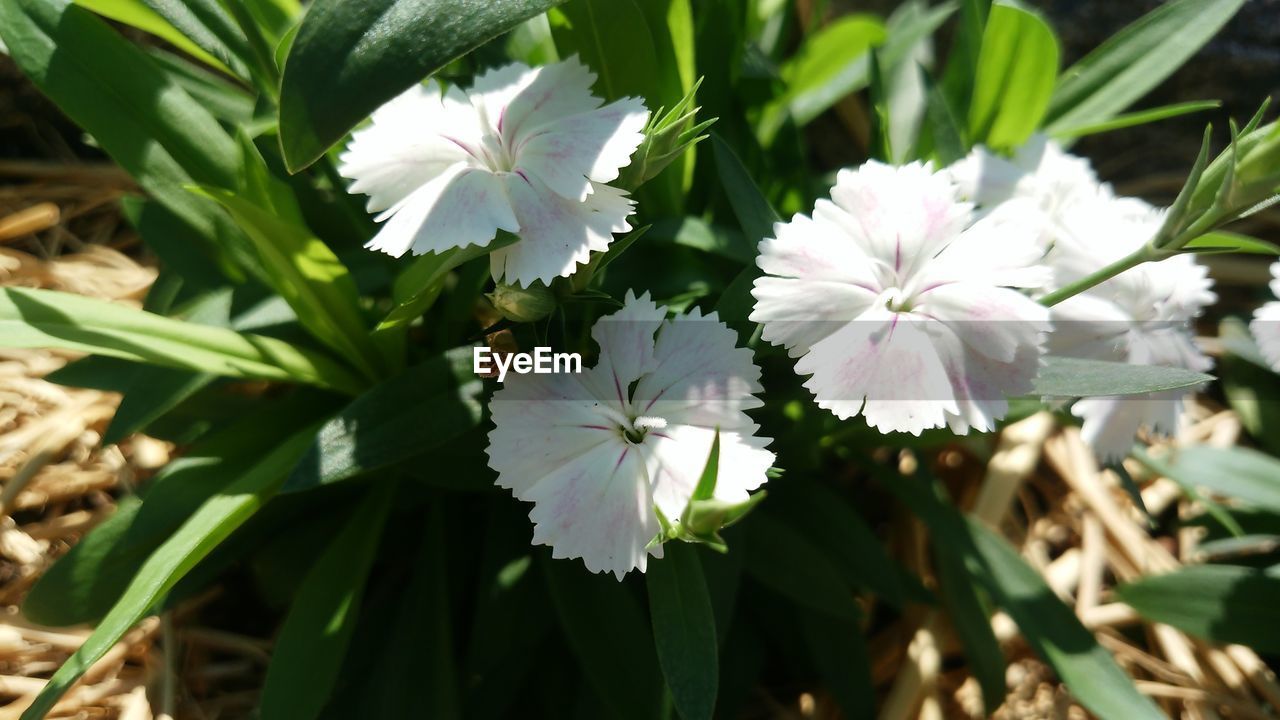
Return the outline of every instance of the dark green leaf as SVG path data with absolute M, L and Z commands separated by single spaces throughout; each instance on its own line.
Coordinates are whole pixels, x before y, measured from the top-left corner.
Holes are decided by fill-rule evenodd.
M 316 0 L 307 12 L 286 60 L 280 96 L 280 139 L 286 165 L 294 173 L 319 159 L 323 153 L 373 110 L 454 59 L 555 4 L 557 0 L 371 0 L 351 3 L 344 0 Z
M 758 512 L 744 525 L 747 535 L 745 546 L 745 569 L 757 580 L 799 605 L 846 620 L 856 619 L 859 614 L 852 589 L 843 582 L 841 573 L 821 548 L 812 542 L 795 528 L 766 512 Z
M 1280 572 L 1275 568 L 1264 570 L 1228 565 L 1187 566 L 1175 572 L 1145 578 L 1116 588 L 1120 599 L 1152 621 L 1170 625 L 1204 639 L 1219 643 L 1241 644 L 1269 654 L 1280 653 L 1280 626 L 1275 621 L 1276 598 L 1280 596 Z
M 479 423 L 482 411 L 478 398 L 484 384 L 472 373 L 470 346 L 434 358 L 366 392 L 321 427 L 309 449 L 283 487 L 282 492 L 301 491 L 336 482 L 421 456 L 447 443 Z
M 1184 102 L 1122 114 L 1101 122 L 1077 125 L 1054 130 L 1054 138 L 1069 139 L 1146 124 L 1184 115 L 1219 108 L 1222 103 L 1217 100 Z
M 843 711 L 845 718 L 869 718 L 875 716 L 875 694 L 872 684 L 870 661 L 865 639 L 858 622 L 853 619 L 833 617 L 829 614 L 802 610 L 800 614 L 800 625 L 814 663 L 823 681 L 831 691 Z
M 646 576 L 654 638 L 658 657 L 677 709 L 684 720 L 711 720 L 714 711 L 718 681 L 718 651 L 715 620 L 696 546 L 682 542 L 671 542 L 664 545 L 664 558 L 650 562 Z
M 1165 457 L 1160 464 L 1163 470 L 1180 484 L 1206 490 L 1215 495 L 1240 501 L 1258 508 L 1280 513 L 1280 461 L 1259 451 L 1244 447 L 1218 448 L 1202 445 L 1193 445 L 1177 449 L 1176 453 Z
M 610 576 L 586 572 L 579 561 L 545 560 L 542 564 L 562 628 L 587 680 L 614 717 L 624 720 L 654 720 L 658 717 L 662 686 L 652 635 L 638 603 L 626 586 Z
M 1245 0 L 1176 0 L 1163 4 L 1114 35 L 1064 72 L 1053 94 L 1046 117 L 1046 127 L 1052 134 L 1069 127 L 1102 123 L 1112 118 L 1166 79 L 1218 32 L 1243 4 Z
M 1237 233 L 1226 231 L 1215 231 L 1198 237 L 1182 246 L 1183 251 L 1201 254 L 1236 253 L 1243 253 L 1273 256 L 1280 256 L 1280 247 L 1270 242 Z
M 1193 387 L 1214 380 L 1213 376 L 1181 368 L 1140 365 L 1047 355 L 1034 384 L 1033 394 L 1049 397 L 1083 397 L 1129 395 Z
M 384 481 L 370 488 L 362 502 L 355 508 L 345 526 L 333 538 L 317 559 L 301 585 L 276 641 L 263 686 L 260 713 L 264 720 L 288 719 L 311 720 L 319 716 L 335 680 L 356 623 L 366 580 L 374 559 L 394 491 L 395 483 Z

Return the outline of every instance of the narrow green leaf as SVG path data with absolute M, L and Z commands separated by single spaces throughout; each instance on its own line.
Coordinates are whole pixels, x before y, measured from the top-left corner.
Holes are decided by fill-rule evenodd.
M 966 567 L 963 549 L 952 544 L 947 533 L 935 532 L 931 537 L 939 578 L 938 592 L 956 633 L 960 639 L 974 675 L 978 680 L 984 707 L 988 714 L 993 713 L 1003 702 L 1007 694 L 1006 675 L 1007 664 L 1003 652 L 991 626 L 990 615 Z
M 728 143 L 713 132 L 710 137 L 720 182 L 732 209 L 748 241 L 754 245 L 766 237 L 772 237 L 774 224 L 781 221 L 777 213 L 771 206 Z
M 992 5 L 983 35 L 968 122 L 971 140 L 1002 149 L 1017 147 L 1026 141 L 1039 125 L 1048 106 L 1058 72 L 1059 50 L 1057 38 L 1039 14 L 1019 6 L 997 2 Z
M 478 397 L 484 385 L 471 371 L 471 347 L 464 347 L 436 357 L 376 386 L 359 397 L 322 426 L 298 466 L 282 488 L 284 492 L 301 491 L 344 480 L 381 468 L 422 456 L 479 424 L 482 412 Z
M 715 620 L 696 546 L 681 542 L 672 542 L 664 545 L 664 558 L 650 562 L 646 576 L 654 638 L 658 657 L 676 708 L 684 720 L 708 720 L 712 718 L 717 695 L 718 675 L 718 649 Z
M 1280 653 L 1280 626 L 1275 623 L 1276 598 L 1280 596 L 1280 570 L 1274 567 L 1263 570 L 1233 565 L 1204 565 L 1186 567 L 1171 573 L 1144 578 L 1117 588 L 1119 598 L 1151 621 L 1167 624 L 1209 641 L 1244 645 L 1269 654 Z
M 649 234 L 651 239 L 661 242 L 668 242 L 722 257 L 746 265 L 752 263 L 757 253 L 755 245 L 748 242 L 740 231 L 721 226 L 713 225 L 698 217 L 687 216 L 683 218 L 666 220 L 655 223 Z
M 744 527 L 746 531 L 745 569 L 756 579 L 800 606 L 847 620 L 857 619 L 859 613 L 852 589 L 843 582 L 841 573 L 823 550 L 792 526 L 766 512 L 757 512 Z
M 975 580 L 982 582 L 1013 619 L 1028 642 L 1050 665 L 1082 705 L 1100 718 L 1155 719 L 1165 717 L 1151 700 L 1138 692 L 1131 679 L 1080 622 L 1073 610 L 1061 602 L 1038 573 L 1032 568 L 1000 536 L 970 518 L 967 530 L 982 566 L 970 568 Z
M 302 226 L 288 220 L 289 213 L 276 208 L 274 213 L 231 191 L 203 187 L 198 192 L 222 204 L 245 232 L 273 287 L 293 308 L 302 324 L 314 337 L 335 350 L 370 377 L 377 377 L 390 361 L 381 357 L 368 336 L 368 329 L 359 306 L 359 292 L 348 270 L 327 245 Z M 264 185 L 258 192 L 264 196 L 270 192 Z
M 1163 4 L 1114 35 L 1064 72 L 1054 92 L 1045 120 L 1046 129 L 1052 134 L 1069 127 L 1102 123 L 1112 118 L 1157 86 L 1181 66 L 1218 32 L 1243 4 L 1245 0 L 1174 0 Z
M 0 345 L 11 347 L 44 347 L 68 349 L 140 362 L 225 376 L 301 382 L 356 393 L 363 383 L 341 365 L 324 355 L 271 337 L 238 333 L 228 329 L 185 322 L 99 300 L 55 291 L 0 287 Z
M 1107 120 L 1059 128 L 1053 131 L 1053 136 L 1058 139 L 1069 139 L 1152 123 L 1171 118 L 1218 108 L 1223 104 L 1215 99 L 1205 101 L 1194 101 L 1172 104 L 1118 115 Z
M 501 233 L 485 247 L 475 245 L 447 250 L 441 253 L 428 253 L 418 257 L 395 279 L 393 295 L 398 303 L 377 326 L 375 333 L 381 335 L 406 326 L 425 312 L 430 306 L 442 288 L 443 279 L 456 267 L 519 241 L 516 236 L 506 233 Z
M 1215 495 L 1238 501 L 1273 512 L 1280 513 L 1280 461 L 1262 452 L 1245 447 L 1217 448 L 1201 445 L 1193 445 L 1180 449 L 1175 453 L 1164 458 L 1159 465 L 1171 478 L 1186 486 L 1204 489 Z
M 218 0 L 142 0 L 154 11 L 192 42 L 246 79 L 251 76 L 249 69 L 253 64 L 253 57 L 247 38 Z
M 794 56 L 782 65 L 780 73 L 787 87 L 784 93 L 765 108 L 756 132 L 763 144 L 768 145 L 788 116 L 798 125 L 803 126 L 834 105 L 842 98 L 867 86 L 870 79 L 869 53 L 872 48 L 882 45 L 887 38 L 883 22 L 871 15 L 854 14 L 843 16 L 809 36 Z
M 1129 395 L 1193 387 L 1214 380 L 1213 376 L 1181 368 L 1141 365 L 1056 356 L 1047 356 L 1034 383 L 1033 394 L 1048 397 L 1083 397 Z
M 203 49 L 171 24 L 142 0 L 74 0 L 75 4 L 82 6 L 104 17 L 136 28 L 159 38 L 206 64 L 225 73 L 235 74 L 226 63 Z
M 858 622 L 853 619 L 833 617 L 829 614 L 802 610 L 799 614 L 801 630 L 816 669 L 843 711 L 843 716 L 850 718 L 869 718 L 875 716 L 876 698 L 872 683 L 870 659 L 866 642 Z
M 1280 256 L 1280 247 L 1270 242 L 1239 233 L 1224 231 L 1216 231 L 1197 237 L 1181 247 L 1183 251 L 1201 254 L 1242 253 L 1275 256 Z
M 64 693 L 132 627 L 155 608 L 169 590 L 207 554 L 262 506 L 269 498 L 310 439 L 311 431 L 304 431 L 275 446 L 250 470 L 208 500 L 167 540 L 144 563 L 120 599 L 79 649 L 57 670 L 29 708 L 22 715 L 22 720 L 38 720 L 46 715 Z
M 373 562 L 395 489 L 394 483 L 385 479 L 370 488 L 347 522 L 318 557 L 303 581 L 280 630 L 263 685 L 260 715 L 265 719 L 312 720 L 320 715 L 336 679 L 355 626 L 366 581 Z
M 651 631 L 640 607 L 626 585 L 609 576 L 590 573 L 577 561 L 543 559 L 541 563 L 563 631 L 586 679 L 614 717 L 624 720 L 655 720 L 659 715 L 662 684 Z
M 311 164 L 368 114 L 413 84 L 486 41 L 553 6 L 557 0 L 377 0 L 350 2 L 343 0 L 316 0 L 306 13 L 285 63 L 280 99 L 280 139 L 286 166 L 294 173 Z

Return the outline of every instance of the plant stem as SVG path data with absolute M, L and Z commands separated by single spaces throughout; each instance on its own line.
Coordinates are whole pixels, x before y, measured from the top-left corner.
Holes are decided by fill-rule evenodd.
M 1129 255 L 1123 257 L 1081 279 L 1067 285 L 1046 295 L 1039 300 L 1041 304 L 1050 307 L 1102 283 L 1132 268 L 1145 262 L 1162 258 L 1162 254 L 1149 245 L 1144 245 Z

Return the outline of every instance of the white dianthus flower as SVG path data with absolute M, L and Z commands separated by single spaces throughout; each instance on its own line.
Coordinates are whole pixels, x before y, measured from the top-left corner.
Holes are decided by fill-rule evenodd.
M 581 558 L 592 572 L 612 572 L 620 579 L 632 569 L 646 570 L 648 555 L 662 557 L 662 545 L 648 546 L 661 529 L 655 508 L 672 521 L 679 519 L 693 495 L 718 431 L 720 440 L 718 475 L 713 498 L 741 503 L 764 482 L 775 455 L 764 449 L 770 439 L 755 436 L 758 427 L 744 411 L 760 406 L 759 372 L 748 349 L 736 348 L 736 335 L 712 314 L 703 317 L 698 310 L 666 320 L 666 309 L 628 292 L 623 309 L 598 321 L 591 332 L 601 351 L 597 366 L 580 374 L 511 376 L 490 402 L 495 427 L 489 435 L 489 464 L 498 474 L 497 482 L 521 500 L 533 503 L 534 543 L 549 545 L 555 558 Z
M 1256 310 L 1250 328 L 1264 358 L 1274 371 L 1280 372 L 1280 300 L 1269 302 Z M 1280 261 L 1270 266 L 1272 278 L 1270 286 L 1273 295 L 1280 299 Z
M 443 92 L 435 80 L 411 88 L 373 113 L 371 125 L 355 132 L 341 159 L 340 174 L 354 181 L 349 192 L 369 195 L 368 208 L 384 226 L 366 246 L 397 257 L 490 243 L 499 229 L 516 234 L 520 241 L 490 254 L 493 278 L 523 285 L 569 275 L 595 251 L 607 250 L 614 233 L 628 231 L 633 204 L 624 191 L 610 186 L 642 140 L 648 114 L 639 98 L 626 98 L 604 106 L 590 91 L 595 76 L 574 57 L 566 61 L 535 68 L 516 63 L 486 72 L 466 92 L 455 86 Z
M 1177 367 L 1204 372 L 1213 362 L 1196 347 L 1190 321 L 1216 300 L 1205 268 L 1190 255 L 1178 255 L 1161 261 L 1142 264 L 1052 307 L 1055 330 L 1049 344 L 1054 354 L 1146 365 Z M 1131 253 L 1156 234 L 1164 219 L 1164 212 L 1133 198 L 1112 198 L 1081 205 L 1073 212 L 1049 257 L 1056 288 L 1074 282 Z M 1186 389 L 1136 395 L 1086 398 L 1075 402 L 1071 412 L 1083 420 L 1082 435 L 1102 460 L 1118 460 L 1127 455 L 1141 426 L 1167 435 L 1176 431 L 1184 398 L 1190 391 Z
M 963 435 L 970 427 L 989 431 L 1007 411 L 1007 397 L 1030 392 L 1049 325 L 1049 311 L 1015 288 L 1041 286 L 1047 279 L 1047 269 L 1036 265 L 1043 252 L 1029 237 L 1036 227 L 1009 217 L 972 222 L 971 204 L 960 202 L 949 176 L 917 163 L 898 168 L 871 161 L 857 169 L 840 171 L 830 199 L 817 202 L 812 218 L 802 215 L 775 226 L 775 237 L 762 240 L 758 263 L 766 274 L 756 281 L 753 292 L 757 302 L 750 319 L 763 323 L 763 338 L 788 347 L 818 404 L 843 419 L 862 414 L 873 428 L 914 433 L 945 425 Z
M 995 153 L 984 147 L 975 147 L 969 154 L 946 169 L 960 188 L 960 198 L 976 203 L 979 216 L 1015 211 L 1024 217 L 1039 219 L 1040 231 L 1036 236 L 1045 251 L 1061 233 L 1064 221 L 1072 211 L 1073 206 L 1099 198 L 1110 198 L 1113 194 L 1109 185 L 1100 182 L 1087 159 L 1067 153 L 1055 142 L 1043 135 L 1034 135 L 1009 158 Z

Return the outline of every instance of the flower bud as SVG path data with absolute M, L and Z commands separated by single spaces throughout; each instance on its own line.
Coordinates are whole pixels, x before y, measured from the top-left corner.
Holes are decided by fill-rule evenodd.
M 557 306 L 556 296 L 545 286 L 540 283 L 531 284 L 528 288 L 500 283 L 487 296 L 495 308 L 504 318 L 516 322 L 531 322 L 547 317 Z

